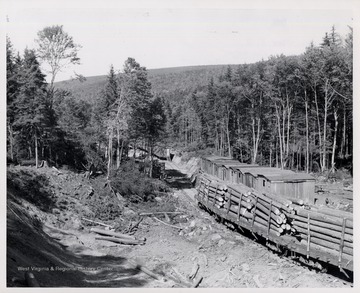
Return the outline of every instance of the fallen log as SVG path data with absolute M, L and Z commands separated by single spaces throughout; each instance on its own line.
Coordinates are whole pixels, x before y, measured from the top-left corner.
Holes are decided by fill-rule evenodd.
M 77 238 L 79 237 L 76 234 L 66 231 L 62 229 L 51 226 L 47 224 L 43 224 L 44 227 L 50 230 L 54 230 L 53 231 L 67 235 L 71 235 L 76 237 Z
M 131 245 L 141 245 L 145 244 L 145 242 L 140 240 L 134 240 L 121 238 L 111 237 L 101 236 L 103 237 L 95 237 L 96 240 L 100 240 L 111 241 L 117 243 Z
M 113 226 L 99 222 L 91 220 L 86 218 L 82 218 L 82 220 L 83 220 L 97 224 L 103 226 L 108 227 L 112 229 L 114 228 Z
M 178 278 L 178 282 L 186 286 L 187 287 L 191 288 L 192 287 L 192 283 L 188 282 L 184 276 L 179 272 L 178 272 L 176 268 L 172 267 L 171 268 L 171 269 L 177 277 Z
M 143 220 L 142 216 L 129 230 L 128 233 L 131 233 L 134 229 L 138 227 L 139 225 Z
M 103 235 L 112 236 L 114 237 L 127 239 L 134 240 L 138 240 L 134 237 L 129 235 L 116 232 L 110 231 L 105 230 L 96 228 L 91 228 L 90 231 L 99 234 Z
M 192 287 L 193 288 L 197 288 L 199 286 L 203 279 L 203 277 L 200 277 L 196 280 L 195 281 Z
M 134 261 L 130 260 L 128 260 L 129 263 L 135 267 L 135 269 L 137 269 L 143 272 L 148 275 L 157 280 L 161 280 L 163 278 L 161 277 L 157 274 L 153 272 L 144 266 L 143 266 L 139 264 Z
M 144 213 L 140 213 L 139 216 L 150 216 L 160 214 L 183 214 L 183 212 L 169 212 L 163 211 L 165 212 L 158 212 Z
M 195 263 L 193 267 L 191 272 L 188 277 L 191 281 L 192 280 L 195 278 L 198 271 L 200 267 L 198 263 Z

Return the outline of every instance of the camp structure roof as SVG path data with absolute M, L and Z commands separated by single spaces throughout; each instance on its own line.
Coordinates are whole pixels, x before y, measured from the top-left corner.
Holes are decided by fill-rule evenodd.
M 234 171 L 246 168 L 259 167 L 261 167 L 257 164 L 253 164 L 243 163 L 239 163 L 241 164 L 231 165 L 227 166 L 231 169 L 235 170 Z
M 257 176 L 262 176 L 267 178 L 270 181 L 285 181 L 289 182 L 294 181 L 299 181 L 310 180 L 314 181 L 315 180 L 311 175 L 304 173 L 299 173 L 291 172 L 293 173 L 283 174 L 275 174 L 277 173 L 271 174 L 260 174 Z
M 254 176 L 260 176 L 264 177 L 270 181 L 297 181 L 310 180 L 314 180 L 314 178 L 308 174 L 304 173 L 296 173 L 290 170 L 283 170 L 279 168 L 269 167 L 239 167 L 236 169 L 238 169 L 243 173 L 248 173 Z
M 225 157 L 222 157 L 214 155 L 210 155 L 208 156 L 204 156 L 201 158 L 212 161 L 218 160 L 222 160 L 226 161 L 233 160 L 233 159 Z
M 226 166 L 224 167 L 239 165 L 237 166 L 241 166 L 243 163 L 238 162 L 240 161 L 232 160 L 214 160 L 213 163 L 218 166 Z

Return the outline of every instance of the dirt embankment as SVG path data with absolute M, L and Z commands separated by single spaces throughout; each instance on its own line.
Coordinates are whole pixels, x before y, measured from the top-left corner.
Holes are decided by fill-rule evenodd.
M 201 280 L 199 287 L 351 287 L 352 283 L 305 266 L 284 256 L 280 256 L 272 252 L 265 246 L 255 242 L 251 237 L 226 228 L 207 213 L 199 209 L 192 198 L 196 192 L 186 174 L 192 168 L 167 161 L 167 181 L 172 191 L 156 198 L 155 202 L 131 206 L 126 201 L 118 202 L 120 211 L 118 215 L 111 214 L 101 221 L 114 226 L 121 232 L 130 233 L 139 238 L 146 238 L 145 245 L 128 246 L 95 239 L 98 235 L 90 231 L 91 223 L 84 221 L 84 217 L 100 220 L 94 211 L 93 199 L 104 189 L 104 179 L 85 179 L 81 175 L 62 170 L 59 172 L 51 168 L 38 169 L 30 168 L 12 168 L 8 170 L 7 231 L 7 287 L 26 286 L 24 275 L 26 271 L 32 272 L 42 287 L 172 287 L 186 287 L 193 286 Z M 139 212 L 159 211 L 170 207 L 181 214 L 146 216 L 136 228 L 132 229 L 137 220 Z M 144 266 L 157 275 L 156 279 L 143 271 Z M 194 281 L 188 277 L 195 274 Z

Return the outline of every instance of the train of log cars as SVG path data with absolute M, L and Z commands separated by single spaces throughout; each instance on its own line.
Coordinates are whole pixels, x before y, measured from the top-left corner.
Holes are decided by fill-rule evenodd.
M 342 272 L 349 271 L 353 271 L 353 229 L 352 214 L 344 212 L 330 210 L 317 205 L 317 196 L 315 192 L 315 179 L 310 175 L 277 168 L 260 166 L 256 164 L 248 164 L 227 158 L 216 156 L 201 157 L 198 185 L 198 192 L 196 198 L 201 206 L 224 219 L 261 236 L 280 246 L 284 247 L 305 257 L 331 264 L 339 267 Z

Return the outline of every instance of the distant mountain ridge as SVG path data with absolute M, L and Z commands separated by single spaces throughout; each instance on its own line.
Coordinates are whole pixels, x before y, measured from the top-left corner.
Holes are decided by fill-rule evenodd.
M 192 66 L 176 67 L 153 69 L 148 69 L 148 78 L 152 85 L 152 89 L 154 93 L 170 93 L 176 91 L 188 94 L 195 90 L 205 88 L 212 76 L 215 79 L 223 73 L 229 65 L 200 65 L 198 66 Z M 100 95 L 106 83 L 107 75 L 100 75 L 87 77 L 85 81 L 80 81 L 75 79 L 57 82 L 55 84 L 56 88 L 70 91 L 75 98 L 92 102 Z M 238 65 L 230 65 L 231 68 L 235 69 Z

